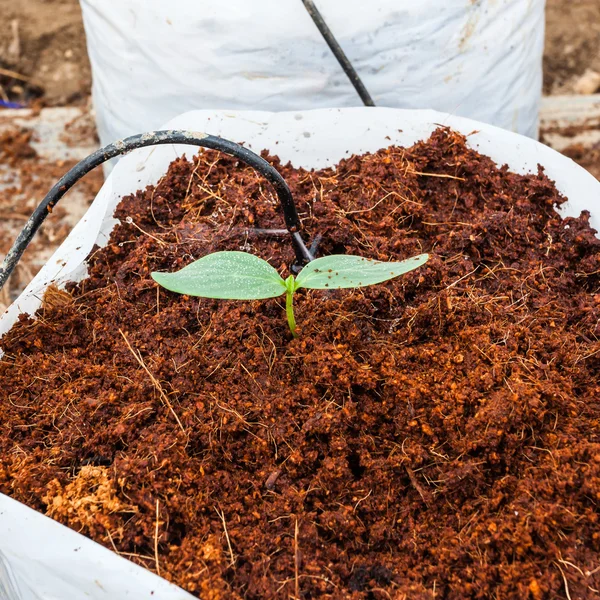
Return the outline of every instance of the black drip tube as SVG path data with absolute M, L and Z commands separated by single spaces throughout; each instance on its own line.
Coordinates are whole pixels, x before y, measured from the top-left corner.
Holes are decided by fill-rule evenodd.
M 20 233 L 6 256 L 0 269 L 0 291 L 5 284 L 25 250 L 52 209 L 73 185 L 85 175 L 96 167 L 113 158 L 139 148 L 155 145 L 176 144 L 199 146 L 221 151 L 238 159 L 255 169 L 267 179 L 274 187 L 283 211 L 286 227 L 290 235 L 296 258 L 291 270 L 298 272 L 301 267 L 313 259 L 313 247 L 310 251 L 301 237 L 301 224 L 291 192 L 286 182 L 276 169 L 255 153 L 235 143 L 216 136 L 203 133 L 179 130 L 164 130 L 135 135 L 113 143 L 98 150 L 77 164 L 70 170 L 55 184 L 35 210 Z
M 330 29 L 316 6 L 312 0 L 302 0 L 307 11 L 327 44 L 363 102 L 364 106 L 374 107 L 375 104 L 364 84 Z

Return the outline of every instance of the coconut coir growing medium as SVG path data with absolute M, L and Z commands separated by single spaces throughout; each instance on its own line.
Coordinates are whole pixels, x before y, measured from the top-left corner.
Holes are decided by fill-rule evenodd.
M 124 198 L 116 212 L 121 221 L 105 248 L 95 250 L 89 258 L 89 278 L 66 291 L 50 290 L 35 320 L 25 316 L 2 341 L 1 382 L 0 491 L 72 527 L 203 598 L 533 598 L 596 598 L 600 587 L 600 247 L 586 217 L 562 219 L 554 208 L 565 201 L 544 174 L 516 175 L 466 147 L 463 136 L 439 129 L 429 141 L 342 160 L 337 167 L 310 172 L 274 163 L 292 187 L 308 236 L 323 235 L 320 254 L 349 253 L 384 260 L 400 260 L 427 251 L 433 256 L 426 266 L 385 284 L 355 290 L 301 291 L 295 295 L 300 338 L 291 339 L 281 299 L 243 302 L 190 298 L 159 289 L 149 276 L 155 270 L 172 271 L 216 250 L 246 250 L 265 258 L 285 276 L 294 254 L 288 240 L 255 232 L 284 226 L 278 203 L 268 185 L 249 168 L 217 153 L 204 152 L 192 162 L 177 159 L 157 186 Z

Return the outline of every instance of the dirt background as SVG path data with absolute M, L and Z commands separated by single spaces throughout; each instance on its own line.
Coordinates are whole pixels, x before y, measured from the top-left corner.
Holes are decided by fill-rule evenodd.
M 545 94 L 572 93 L 577 83 L 587 70 L 600 71 L 600 0 L 547 0 L 546 22 L 546 46 L 544 58 L 544 90 Z
M 84 32 L 78 0 L 0 0 L 0 68 L 9 68 L 31 79 L 44 92 L 43 98 L 46 105 L 60 105 L 86 102 L 90 90 L 91 78 L 90 68 L 86 53 Z M 545 73 L 544 86 L 545 93 L 569 93 L 573 91 L 582 75 L 589 69 L 600 72 L 600 0 L 547 0 L 547 23 L 546 50 L 544 60 Z
M 0 67 L 8 68 L 28 77 L 45 91 L 44 100 L 49 105 L 60 105 L 85 101 L 90 92 L 91 74 L 87 56 L 85 38 L 78 0 L 4 0 L 0 1 Z

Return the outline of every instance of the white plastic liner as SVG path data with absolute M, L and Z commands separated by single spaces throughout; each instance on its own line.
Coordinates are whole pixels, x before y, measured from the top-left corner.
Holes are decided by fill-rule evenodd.
M 353 108 L 281 113 L 198 111 L 182 114 L 164 127 L 203 131 L 237 141 L 256 151 L 267 148 L 295 166 L 317 168 L 333 165 L 347 155 L 374 151 L 392 145 L 409 145 L 426 138 L 439 124 L 446 125 L 468 136 L 468 145 L 518 173 L 536 172 L 540 163 L 569 202 L 560 209 L 563 215 L 578 216 L 583 209 L 590 210 L 592 226 L 600 230 L 600 184 L 593 176 L 569 159 L 531 139 L 473 121 L 432 111 L 413 111 L 379 108 Z M 156 598 L 167 600 L 183 600 L 191 596 L 93 542 L 22 505 L 0 494 L 0 600 L 109 600 Z M 94 244 L 105 245 L 115 223 L 112 214 L 121 197 L 158 181 L 174 158 L 184 152 L 190 157 L 197 149 L 187 146 L 163 146 L 138 150 L 121 160 L 102 188 L 88 212 L 46 265 L 0 320 L 0 336 L 10 329 L 21 312 L 34 313 L 49 283 L 81 279 L 87 271 L 83 262 Z
M 4 495 L 0 494 L 0 600 L 195 600 L 193 596 L 143 568 L 119 556 L 113 552 Z
M 285 111 L 362 106 L 361 101 L 299 0 L 117 0 L 81 0 L 93 77 L 93 97 L 102 144 L 156 127 L 179 114 L 194 109 Z M 378 106 L 417 109 L 434 109 L 475 119 L 537 138 L 539 104 L 541 95 L 545 0 L 319 0 L 314 1 Z

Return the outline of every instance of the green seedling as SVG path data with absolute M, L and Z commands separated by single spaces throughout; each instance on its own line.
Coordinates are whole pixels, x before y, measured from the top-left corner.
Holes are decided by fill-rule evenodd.
M 384 282 L 408 272 L 426 263 L 430 256 L 425 253 L 400 262 L 383 262 L 354 255 L 331 255 L 313 260 L 301 270 L 296 278 L 291 274 L 285 281 L 268 262 L 254 255 L 238 251 L 223 251 L 208 255 L 173 273 L 154 272 L 151 277 L 161 286 L 176 293 L 207 298 L 249 300 L 266 299 L 286 295 L 286 313 L 291 333 L 297 338 L 292 296 L 300 288 L 323 289 L 359 288 Z

